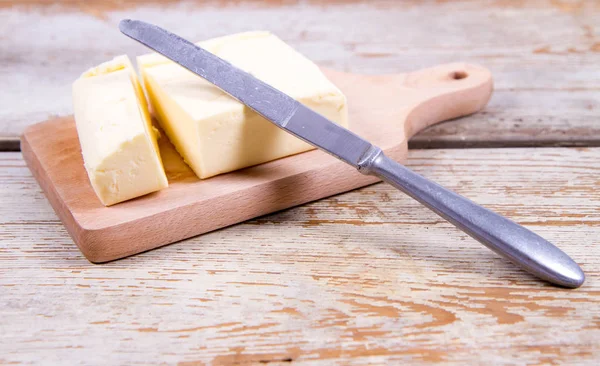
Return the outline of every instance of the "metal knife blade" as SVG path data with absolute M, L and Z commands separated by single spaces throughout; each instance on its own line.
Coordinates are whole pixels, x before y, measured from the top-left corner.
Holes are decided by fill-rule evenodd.
M 375 175 L 417 200 L 483 244 L 527 271 L 541 278 L 564 287 L 575 288 L 583 284 L 585 276 L 580 267 L 564 252 L 538 235 L 510 220 L 487 209 L 413 172 L 409 169 L 385 156 L 381 150 L 353 133 L 305 107 L 292 98 L 201 48 L 159 27 L 139 21 L 123 20 L 119 25 L 121 31 L 128 36 L 153 49 L 207 80 L 283 129 L 352 165 L 365 174 Z
M 136 20 L 122 20 L 119 25 L 121 32 L 145 45 L 205 79 L 280 127 L 309 143 L 356 167 L 373 146 L 368 142 L 346 129 L 336 124 L 301 104 L 294 99 L 222 59 L 186 40 L 157 26 Z

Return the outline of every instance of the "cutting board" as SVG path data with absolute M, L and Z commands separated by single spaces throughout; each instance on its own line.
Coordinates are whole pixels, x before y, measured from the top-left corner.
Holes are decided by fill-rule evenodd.
M 360 174 L 353 168 L 318 150 L 307 152 L 200 181 L 181 159 L 166 138 L 160 138 L 160 149 L 169 182 L 167 189 L 105 208 L 93 192 L 84 168 L 73 116 L 50 120 L 30 126 L 22 136 L 21 147 L 25 160 L 66 229 L 87 259 L 96 263 L 109 261 L 138 253 L 263 215 L 378 182 L 377 178 Z M 341 89 L 348 99 L 350 128 L 359 135 L 382 148 L 389 157 L 401 162 L 407 158 L 407 139 L 431 124 L 477 112 L 485 106 L 492 93 L 492 78 L 487 68 L 456 62 L 405 74 L 375 75 L 359 75 L 323 69 L 328 78 Z

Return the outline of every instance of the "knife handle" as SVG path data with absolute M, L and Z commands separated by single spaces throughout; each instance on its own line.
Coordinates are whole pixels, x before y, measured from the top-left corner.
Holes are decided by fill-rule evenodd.
M 503 256 L 530 273 L 550 282 L 568 288 L 576 288 L 582 285 L 585 279 L 585 275 L 578 265 L 566 254 L 558 248 L 538 235 L 518 224 L 475 203 L 437 184 L 414 172 L 384 155 L 381 149 L 375 148 L 368 153 L 366 158 L 359 164 L 359 170 L 365 174 L 375 175 L 418 201 L 490 249 Z

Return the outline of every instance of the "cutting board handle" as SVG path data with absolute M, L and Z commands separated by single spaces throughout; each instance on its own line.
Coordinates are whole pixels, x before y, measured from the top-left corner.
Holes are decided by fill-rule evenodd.
M 388 142 L 393 135 L 396 144 L 405 144 L 408 139 L 420 131 L 435 123 L 468 115 L 483 109 L 491 96 L 493 88 L 492 76 L 489 70 L 481 66 L 465 63 L 449 63 L 408 73 L 371 75 L 346 73 L 324 68 L 322 69 L 328 78 L 346 94 L 349 106 L 350 128 L 361 136 L 373 141 L 380 140 L 379 136 Z M 379 127 L 377 132 L 372 129 L 373 124 Z
M 489 70 L 479 65 L 464 63 L 450 63 L 401 75 L 404 77 L 403 85 L 411 90 L 418 96 L 414 106 L 406 117 L 405 128 L 407 138 L 411 137 L 418 132 L 435 123 L 468 115 L 483 109 L 490 99 L 493 89 L 493 83 L 492 76 Z
M 374 183 L 378 178 L 359 173 L 356 169 L 321 151 L 315 150 L 204 180 L 198 180 L 165 139 L 160 139 L 161 155 L 175 158 L 164 160 L 170 185 L 167 189 L 106 208 L 98 200 L 89 183 L 82 159 L 74 121 L 71 116 L 48 121 L 29 127 L 24 133 L 21 144 L 23 156 L 61 220 L 85 256 L 92 262 L 104 262 L 127 256 L 273 212 Z M 406 74 L 376 75 L 359 75 L 324 69 L 325 74 L 335 83 L 348 98 L 349 122 L 352 130 L 384 150 L 386 155 L 399 162 L 406 161 L 408 137 L 431 124 L 473 113 L 483 108 L 491 94 L 492 84 L 490 72 L 479 66 L 459 63 L 439 66 Z

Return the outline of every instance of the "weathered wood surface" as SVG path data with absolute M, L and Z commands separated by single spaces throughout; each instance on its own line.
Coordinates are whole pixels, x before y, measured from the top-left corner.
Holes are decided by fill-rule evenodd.
M 449 62 L 462 61 L 479 63 L 492 70 L 497 89 L 486 113 L 435 127 L 413 139 L 412 147 L 511 146 L 550 145 L 565 146 L 596 146 L 600 144 L 600 72 L 600 2 L 553 0 L 529 1 L 455 1 L 419 2 L 344 1 L 332 3 L 324 1 L 290 2 L 263 1 L 255 2 L 101 1 L 37 1 L 2 1 L 0 4 L 0 130 L 0 149 L 18 148 L 18 137 L 26 125 L 71 112 L 70 84 L 86 68 L 123 53 L 134 55 L 146 52 L 144 48 L 119 33 L 115 24 L 123 17 L 138 18 L 157 23 L 195 40 L 251 29 L 269 29 L 322 66 L 360 73 L 391 73 L 404 72 Z
M 449 364 L 596 364 L 600 356 L 600 164 L 600 148 L 534 148 L 526 149 L 411 150 L 409 165 L 419 172 L 535 230 L 570 254 L 585 270 L 588 279 L 581 289 L 568 290 L 552 287 L 519 270 L 393 188 L 380 184 L 264 217 L 106 265 L 91 265 L 79 252 L 56 217 L 18 152 L 0 154 L 0 363 L 123 364 L 176 363 L 249 364 L 324 361 L 337 364 L 390 364 L 439 362 Z

